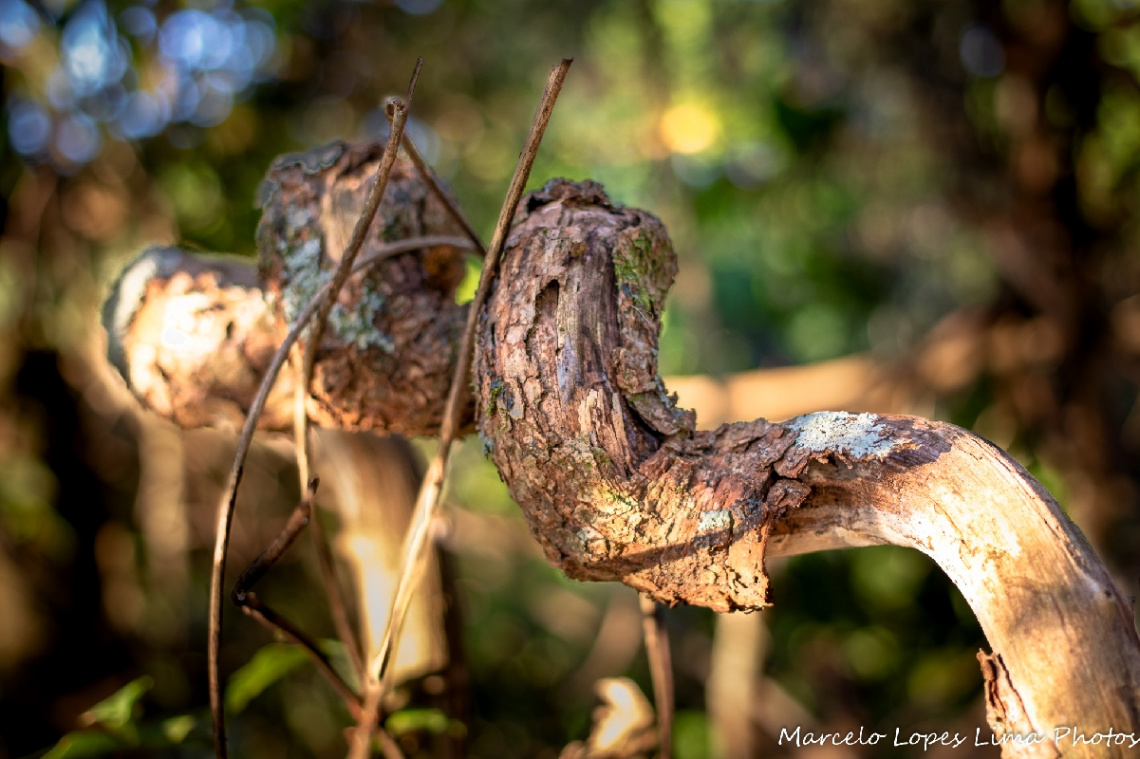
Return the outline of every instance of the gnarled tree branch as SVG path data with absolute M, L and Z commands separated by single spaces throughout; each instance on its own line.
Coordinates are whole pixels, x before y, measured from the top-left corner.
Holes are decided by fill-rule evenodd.
M 656 371 L 656 343 L 662 304 L 676 267 L 665 228 L 651 215 L 613 205 L 598 185 L 557 180 L 524 199 L 505 253 L 499 283 L 487 307 L 475 358 L 479 433 L 550 561 L 574 578 L 619 580 L 663 602 L 700 604 L 718 610 L 762 608 L 771 602 L 764 557 L 887 543 L 913 547 L 931 556 L 958 586 L 978 617 L 994 653 L 983 657 L 991 725 L 998 736 L 1038 733 L 1042 743 L 1005 745 L 1006 756 L 1125 756 L 1128 747 L 1079 744 L 1056 730 L 1140 732 L 1140 646 L 1130 608 L 1087 543 L 1045 490 L 1006 454 L 969 432 L 947 424 L 908 417 L 824 412 L 776 424 L 761 420 L 697 432 L 692 414 L 676 409 Z M 320 422 L 351 427 L 352 416 L 329 410 Z M 354 365 L 368 383 L 385 381 L 366 361 Z
M 676 264 L 661 223 L 646 213 L 613 206 L 597 185 L 556 181 L 530 197 L 516 226 L 477 351 L 480 434 L 549 560 L 571 576 L 592 580 L 620 580 L 664 602 L 698 604 L 721 610 L 760 608 L 770 603 L 764 556 L 886 543 L 915 547 L 932 557 L 958 586 L 977 615 L 995 653 L 986 660 L 991 724 L 998 734 L 1039 732 L 1047 742 L 1008 751 L 1024 757 L 1054 748 L 1066 756 L 1124 756 L 1125 748 L 1078 745 L 1053 731 L 1073 727 L 1085 733 L 1140 730 L 1140 646 L 1130 608 L 1087 543 L 1043 487 L 1002 451 L 958 427 L 914 418 L 824 412 L 776 424 L 760 420 L 700 433 L 665 393 L 655 368 L 658 316 Z

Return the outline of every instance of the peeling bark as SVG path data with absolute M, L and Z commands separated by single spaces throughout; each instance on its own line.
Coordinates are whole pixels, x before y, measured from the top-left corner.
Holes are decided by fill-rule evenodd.
M 721 611 L 762 607 L 770 602 L 762 548 L 773 516 L 802 502 L 808 488 L 780 477 L 772 469 L 793 441 L 781 428 L 762 421 L 723 428 L 716 433 L 694 433 L 694 417 L 674 408 L 656 372 L 656 336 L 663 299 L 676 267 L 661 223 L 644 212 L 613 207 L 596 184 L 551 183 L 543 193 L 531 196 L 511 238 L 476 354 L 475 374 L 479 395 L 479 432 L 550 561 L 574 578 L 593 580 L 619 579 L 660 601 L 694 603 Z
M 148 408 L 184 428 L 209 427 L 239 430 L 276 348 L 287 334 L 269 309 L 252 268 L 239 259 L 199 259 L 176 247 L 148 249 L 121 273 L 103 310 L 103 323 L 108 335 L 108 357 L 135 394 Z M 289 374 L 276 383 L 260 423 L 266 429 L 287 429 L 291 424 L 292 378 Z

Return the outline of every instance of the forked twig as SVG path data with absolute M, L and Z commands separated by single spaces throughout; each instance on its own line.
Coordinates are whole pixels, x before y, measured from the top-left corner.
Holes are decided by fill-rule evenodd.
M 331 282 L 323 285 L 305 307 L 272 358 L 252 403 L 238 441 L 225 489 L 219 502 L 210 593 L 208 661 L 211 710 L 214 727 L 215 751 L 218 757 L 226 757 L 224 721 L 218 653 L 220 649 L 223 608 L 223 582 L 230 531 L 238 490 L 256 426 L 263 412 L 271 390 L 292 349 L 332 286 Z M 427 236 L 388 243 L 357 263 L 352 270 L 354 274 L 367 269 L 391 257 L 434 247 L 448 246 L 469 251 L 474 247 L 467 238 L 449 236 Z
M 311 518 L 313 501 L 319 481 L 314 479 L 309 484 L 304 495 L 273 542 L 240 575 L 231 592 L 231 599 L 244 613 L 258 621 L 271 630 L 280 633 L 303 649 L 317 667 L 333 685 L 351 713 L 360 712 L 360 698 L 335 670 L 325 655 L 309 637 L 260 600 L 252 588 L 292 545 Z
M 379 648 L 369 664 L 363 711 L 353 736 L 349 754 L 350 759 L 367 759 L 372 734 L 378 722 L 380 705 L 393 669 L 391 664 L 410 602 L 423 570 L 426 541 L 442 490 L 449 451 L 458 431 L 467 388 L 467 379 L 473 358 L 473 348 L 479 317 L 490 291 L 515 211 L 522 195 L 555 103 L 572 60 L 566 59 L 552 69 L 505 199 L 484 263 L 478 288 L 470 307 L 443 416 L 438 449 L 426 473 L 419 492 L 412 524 L 405 540 L 399 580 Z
M 643 623 L 643 633 L 651 677 L 657 718 L 659 749 L 659 759 L 671 759 L 671 739 L 674 705 L 674 691 L 673 676 L 668 636 L 664 623 L 663 607 L 647 596 L 640 595 L 640 607 Z

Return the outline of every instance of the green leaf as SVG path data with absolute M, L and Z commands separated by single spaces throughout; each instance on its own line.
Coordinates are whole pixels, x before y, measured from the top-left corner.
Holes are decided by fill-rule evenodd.
M 160 726 L 161 731 L 164 737 L 172 744 L 181 744 L 197 724 L 196 718 L 189 715 L 181 715 L 163 721 Z
M 388 732 L 394 736 L 398 736 L 412 732 L 422 731 L 434 734 L 441 734 L 447 732 L 449 725 L 449 719 L 440 709 L 406 709 L 394 713 L 385 721 L 385 726 Z
M 267 688 L 301 665 L 308 659 L 303 649 L 296 645 L 283 643 L 271 643 L 260 649 L 247 664 L 233 674 L 226 689 L 225 706 L 232 714 L 237 714 L 244 710 L 250 701 L 259 695 Z
M 327 657 L 331 666 L 343 679 L 346 684 L 354 691 L 358 693 L 363 692 L 360 680 L 349 658 L 347 649 L 343 643 L 336 639 L 320 639 L 317 643 L 319 648 Z
M 690 710 L 680 710 L 675 714 L 673 729 L 673 737 L 674 755 L 679 759 L 706 759 L 709 755 L 709 729 L 707 717 L 704 713 Z
M 121 730 L 129 724 L 135 715 L 135 707 L 140 698 L 154 686 L 154 680 L 149 676 L 142 676 L 130 682 L 115 693 L 88 709 L 81 718 L 87 725 L 102 724 L 113 730 Z
M 123 748 L 123 744 L 111 734 L 101 730 L 82 730 L 72 732 L 63 736 L 56 745 L 43 755 L 42 759 L 70 759 L 78 757 L 90 757 L 107 755 Z

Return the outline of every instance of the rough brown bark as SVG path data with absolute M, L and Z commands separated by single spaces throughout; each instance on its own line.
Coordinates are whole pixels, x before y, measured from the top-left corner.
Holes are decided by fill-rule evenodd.
M 452 354 L 467 313 L 454 301 L 454 292 L 465 271 L 461 250 L 438 247 L 385 260 L 366 274 L 352 278 L 341 291 L 315 361 L 308 415 L 317 426 L 385 430 L 407 434 L 421 434 L 438 428 L 454 362 Z M 275 161 L 261 187 L 263 211 L 258 229 L 259 275 L 279 326 L 287 327 L 326 280 L 330 279 L 363 208 L 368 186 L 374 179 L 383 147 L 380 143 L 348 144 L 339 142 L 301 154 L 285 156 Z M 407 159 L 396 160 L 375 222 L 371 227 L 360 254 L 363 259 L 385 243 L 415 237 L 466 234 Z M 357 371 L 364 364 L 369 372 Z
M 337 143 L 277 159 L 260 188 L 263 214 L 258 230 L 259 272 L 235 258 L 195 256 L 176 247 L 151 248 L 129 265 L 119 277 L 104 308 L 103 321 L 109 337 L 109 358 L 144 404 L 183 427 L 240 428 L 274 352 L 298 314 L 332 275 L 356 222 L 384 145 Z M 331 314 L 316 359 L 308 411 L 316 426 L 430 435 L 438 429 L 454 363 L 455 342 L 466 318 L 466 307 L 455 304 L 454 292 L 464 273 L 463 251 L 442 245 L 395 256 L 348 280 Z M 362 247 L 361 259 L 377 254 L 385 244 L 415 238 L 461 237 L 463 231 L 406 158 L 396 160 L 377 218 Z M 292 425 L 293 374 L 288 372 L 276 382 L 258 425 L 263 429 L 286 430 Z

